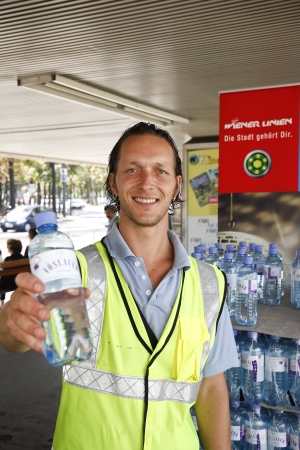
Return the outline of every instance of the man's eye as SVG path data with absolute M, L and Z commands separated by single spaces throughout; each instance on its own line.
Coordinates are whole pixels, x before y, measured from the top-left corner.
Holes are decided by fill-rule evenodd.
M 164 170 L 160 169 L 158 171 L 159 174 L 165 174 L 166 172 Z
M 136 172 L 136 169 L 135 168 L 132 168 L 128 169 L 128 172 L 132 172 L 130 173 Z

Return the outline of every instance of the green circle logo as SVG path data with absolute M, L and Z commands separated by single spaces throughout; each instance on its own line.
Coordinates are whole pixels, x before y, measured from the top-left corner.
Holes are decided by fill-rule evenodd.
M 271 167 L 271 159 L 270 155 L 266 152 L 262 150 L 254 150 L 246 155 L 244 162 L 244 169 L 247 174 L 252 177 L 262 177 L 266 175 L 269 171 Z

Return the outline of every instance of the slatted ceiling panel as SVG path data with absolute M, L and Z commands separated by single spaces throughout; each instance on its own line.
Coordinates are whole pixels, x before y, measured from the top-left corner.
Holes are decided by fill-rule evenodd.
M 196 135 L 218 134 L 218 92 L 223 90 L 293 83 L 300 82 L 300 0 L 239 1 L 159 0 L 85 1 L 81 0 L 63 1 L 43 1 L 29 0 L 19 1 L 1 0 L 0 7 L 0 153 L 12 149 L 16 152 L 40 155 L 41 150 L 55 158 L 62 158 L 62 152 L 81 161 L 93 159 L 99 163 L 105 163 L 110 149 L 123 129 L 134 121 L 129 118 L 60 100 L 18 87 L 16 81 L 18 76 L 56 72 L 97 85 L 121 95 L 192 118 L 191 124 L 170 127 L 179 144 Z

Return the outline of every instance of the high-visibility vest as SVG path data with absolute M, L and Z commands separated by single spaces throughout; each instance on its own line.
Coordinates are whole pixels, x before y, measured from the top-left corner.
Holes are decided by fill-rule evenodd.
M 63 387 L 52 450 L 198 450 L 199 442 L 191 416 L 190 409 L 197 399 L 204 365 L 214 342 L 217 322 L 224 300 L 224 276 L 217 267 L 190 258 L 191 268 L 182 272 L 179 291 L 165 328 L 154 350 L 135 302 L 119 268 L 99 241 L 77 253 L 81 267 L 83 283 L 91 292 L 87 305 L 93 340 L 93 352 L 90 360 L 63 367 Z

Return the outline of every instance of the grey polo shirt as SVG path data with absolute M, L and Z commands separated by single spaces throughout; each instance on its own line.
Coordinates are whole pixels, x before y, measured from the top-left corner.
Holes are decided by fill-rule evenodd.
M 180 281 L 181 269 L 190 270 L 190 264 L 188 256 L 184 247 L 174 231 L 168 230 L 168 237 L 174 248 L 174 262 L 172 267 L 155 290 L 154 290 L 146 269 L 143 259 L 134 255 L 119 232 L 117 224 L 113 225 L 111 232 L 103 239 L 112 257 L 119 266 L 132 294 L 149 325 L 157 338 L 159 339 L 164 329 L 176 299 Z M 237 353 L 230 319 L 226 303 L 225 304 L 219 320 L 217 332 L 214 345 L 205 365 L 203 373 L 204 377 L 215 375 L 237 365 Z

